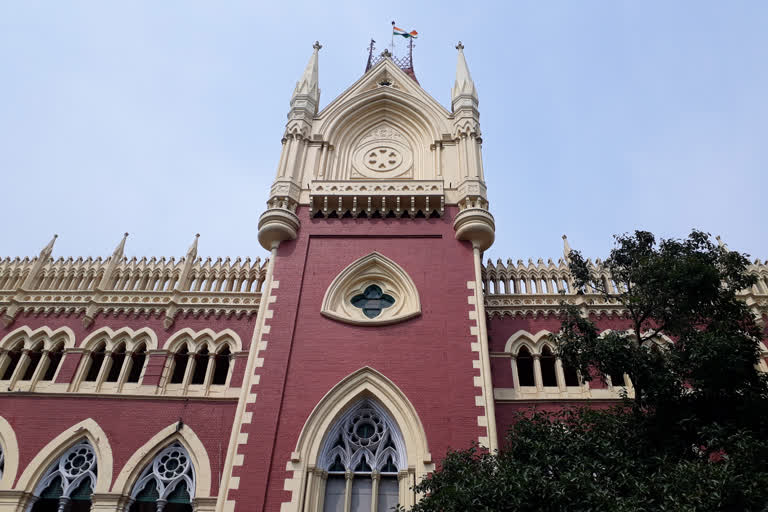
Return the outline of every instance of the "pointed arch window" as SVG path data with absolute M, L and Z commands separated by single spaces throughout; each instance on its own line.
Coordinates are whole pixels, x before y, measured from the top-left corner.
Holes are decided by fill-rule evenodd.
M 107 382 L 117 382 L 120 376 L 126 357 L 126 349 L 125 344 L 121 343 L 111 351 L 111 364 L 105 380 Z
M 173 356 L 174 364 L 172 375 L 170 381 L 171 384 L 179 384 L 183 383 L 189 358 L 189 352 L 186 344 L 183 344 Z
M 106 355 L 105 351 L 106 347 L 103 342 L 96 347 L 90 355 L 90 364 L 84 381 L 91 382 L 96 382 L 102 367 Z
M 57 372 L 63 357 L 63 345 L 64 344 L 60 343 L 50 350 L 48 354 L 48 363 L 44 374 L 42 378 L 43 381 L 52 381 L 54 378 Z
M 518 350 L 516 361 L 520 386 L 535 386 L 534 369 L 533 357 L 527 347 L 523 346 Z
M 212 382 L 213 385 L 225 385 L 229 374 L 230 361 L 231 353 L 229 348 L 226 344 L 216 355 L 215 361 L 215 365 Z
M 544 345 L 540 359 L 542 383 L 544 387 L 558 387 L 555 356 L 549 346 Z
M 144 366 L 146 358 L 146 348 L 143 343 L 135 349 L 131 355 L 131 368 L 128 375 L 127 380 L 128 383 L 138 383 L 140 379 Z
M 34 491 L 31 512 L 56 512 L 62 510 L 69 512 L 86 512 L 90 510 L 92 490 L 96 483 L 97 471 L 97 461 L 95 452 L 88 441 L 84 440 L 71 447 L 48 469 Z
M 11 380 L 15 372 L 21 358 L 22 354 L 23 342 L 20 341 L 12 348 L 5 355 L 3 363 L 5 367 L 2 374 L 2 380 Z
M 318 465 L 328 473 L 324 493 L 322 512 L 335 512 L 388 511 L 398 504 L 399 492 L 398 473 L 407 467 L 404 441 L 398 427 L 381 406 L 366 398 L 342 416 L 328 434 Z
M 204 345 L 198 352 L 195 358 L 195 365 L 192 377 L 191 384 L 204 384 L 205 381 L 209 363 L 209 349 Z
M 141 474 L 131 493 L 131 501 L 130 512 L 192 512 L 191 500 L 194 496 L 195 484 L 195 473 L 192 461 L 186 449 L 180 443 L 176 442 L 160 452 Z
M 23 374 L 20 379 L 23 381 L 31 381 L 43 356 L 43 343 L 39 341 L 32 349 L 27 352 L 27 363 Z

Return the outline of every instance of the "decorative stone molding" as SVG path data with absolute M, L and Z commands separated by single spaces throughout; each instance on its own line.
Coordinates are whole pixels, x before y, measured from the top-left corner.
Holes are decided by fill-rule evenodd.
M 528 315 L 543 316 L 557 315 L 562 308 L 562 303 L 578 306 L 586 313 L 610 316 L 623 316 L 626 312 L 618 301 L 611 299 L 607 299 L 589 284 L 582 291 L 575 288 L 567 263 L 562 258 L 555 264 L 551 258 L 546 263 L 541 259 L 534 263 L 530 258 L 526 264 L 521 259 L 514 263 L 509 259 L 505 265 L 500 259 L 495 263 L 489 260 L 483 267 L 482 276 L 486 307 L 489 316 L 524 316 Z M 768 262 L 756 261 L 747 269 L 757 277 L 757 283 L 749 290 L 742 290 L 739 294 L 756 315 L 768 314 Z M 610 293 L 620 293 L 620 283 L 615 282 L 601 260 L 587 261 L 595 282 L 600 282 Z
M 294 212 L 296 208 L 295 203 L 287 198 L 280 200 L 278 206 L 269 208 L 260 216 L 258 224 L 258 239 L 263 248 L 270 250 L 282 241 L 296 239 L 300 225 L 299 219 Z
M 309 211 L 310 217 L 336 218 L 349 217 L 405 217 L 409 218 L 443 216 L 445 209 L 445 199 L 442 181 L 386 180 L 375 181 L 313 181 L 310 186 Z
M 372 129 L 360 140 L 352 153 L 352 178 L 366 178 L 383 179 L 411 177 L 414 157 L 413 151 L 404 135 L 397 129 L 387 122 L 383 122 Z
M 143 314 L 164 314 L 171 320 L 180 313 L 245 314 L 257 314 L 261 289 L 266 271 L 266 261 L 236 258 L 233 262 L 230 258 L 216 260 L 196 258 L 196 244 L 185 259 L 125 258 L 121 254 L 105 259 L 61 258 L 54 260 L 44 253 L 45 261 L 38 265 L 38 258 L 8 259 L 0 260 L 0 311 L 4 311 L 4 322 L 8 326 L 19 313 L 84 315 L 90 324 L 98 314 L 122 313 Z M 36 276 L 25 286 L 21 286 L 34 269 Z
M 373 252 L 349 265 L 332 281 L 325 294 L 321 307 L 321 313 L 325 316 L 343 322 L 358 325 L 385 325 L 404 321 L 421 314 L 420 299 L 415 285 L 409 275 L 393 261 L 377 252 Z M 362 294 L 370 285 L 377 285 L 384 293 L 393 297 L 395 301 L 392 305 L 381 310 L 380 314 L 372 318 L 367 317 L 362 309 L 353 305 L 352 300 L 355 296 Z
M 457 239 L 468 241 L 483 251 L 490 247 L 493 243 L 495 239 L 495 222 L 493 216 L 485 208 L 479 207 L 468 207 L 460 210 L 454 221 L 454 227 Z
M 348 376 L 331 389 L 316 406 L 307 419 L 297 440 L 296 449 L 287 462 L 287 470 L 293 475 L 285 480 L 284 489 L 290 492 L 290 501 L 282 503 L 280 512 L 319 512 L 322 508 L 323 477 L 328 475 L 317 466 L 328 434 L 339 417 L 362 399 L 371 399 L 380 404 L 402 433 L 404 446 L 403 455 L 407 457 L 407 470 L 399 471 L 400 504 L 408 508 L 415 503 L 415 496 L 412 490 L 414 484 L 434 469 L 423 426 L 413 405 L 396 385 L 380 373 L 369 367 L 364 367 Z

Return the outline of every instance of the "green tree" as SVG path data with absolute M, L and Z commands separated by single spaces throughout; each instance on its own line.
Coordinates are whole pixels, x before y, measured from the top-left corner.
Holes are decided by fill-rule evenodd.
M 623 405 L 607 410 L 576 408 L 554 413 L 533 411 L 519 416 L 508 433 L 503 449 L 493 454 L 477 447 L 449 453 L 437 471 L 417 485 L 416 490 L 424 496 L 412 511 L 517 510 L 768 510 L 768 384 L 757 368 L 761 331 L 751 311 L 738 297 L 738 292 L 754 284 L 746 256 L 717 246 L 706 233 L 694 231 L 685 239 L 656 239 L 651 233 L 639 231 L 615 237 L 616 245 L 602 265 L 612 278 L 610 291 L 597 272 L 576 250 L 569 255 L 569 266 L 576 290 L 594 289 L 626 310 L 627 330 L 601 334 L 599 328 L 576 307 L 563 307 L 561 332 L 557 335 L 558 351 L 563 363 L 579 369 L 585 380 L 626 373 L 634 385 L 634 399 L 625 396 Z

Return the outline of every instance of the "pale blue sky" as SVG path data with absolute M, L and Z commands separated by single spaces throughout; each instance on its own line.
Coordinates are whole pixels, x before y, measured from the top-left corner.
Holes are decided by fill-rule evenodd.
M 764 201 L 768 187 L 768 2 L 662 1 L 359 2 L 115 1 L 68 2 L 21 0 L 0 3 L 0 166 L 4 220 L 0 225 L 0 256 L 33 255 L 56 233 L 60 234 L 54 256 L 108 256 L 124 231 L 131 232 L 126 251 L 128 256 L 181 256 L 199 231 L 201 256 L 264 256 L 256 239 L 257 223 L 275 172 L 289 99 L 317 38 L 321 41 L 320 80 L 323 107 L 363 74 L 368 40 L 375 37 L 381 50 L 389 41 L 390 20 L 420 33 L 415 52 L 416 73 L 423 87 L 448 108 L 455 69 L 455 43 L 461 38 L 479 92 L 485 169 L 498 238 L 486 258 L 558 258 L 562 253 L 561 234 L 568 233 L 571 245 L 591 256 L 605 256 L 611 245 L 611 234 L 642 228 L 668 236 L 684 236 L 693 226 L 722 236 L 731 247 L 768 259 L 768 215 Z

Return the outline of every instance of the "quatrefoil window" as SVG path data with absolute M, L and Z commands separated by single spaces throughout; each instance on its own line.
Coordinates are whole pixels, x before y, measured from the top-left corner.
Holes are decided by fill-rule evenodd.
M 390 295 L 383 293 L 382 289 L 377 285 L 370 285 L 361 294 L 354 296 L 351 300 L 352 305 L 358 308 L 362 309 L 363 314 L 367 317 L 372 319 L 377 317 L 381 313 L 383 309 L 391 306 L 395 303 L 395 299 Z

